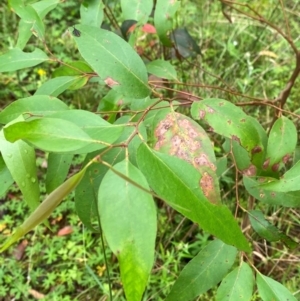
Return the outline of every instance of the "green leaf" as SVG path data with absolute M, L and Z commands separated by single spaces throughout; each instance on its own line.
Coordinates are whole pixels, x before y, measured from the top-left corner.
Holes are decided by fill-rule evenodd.
M 250 210 L 249 213 L 250 222 L 254 230 L 263 238 L 269 241 L 276 241 L 280 240 L 280 233 L 278 229 L 267 221 L 264 217 L 263 213 L 261 211 L 257 210 Z
M 201 54 L 200 48 L 194 39 L 189 33 L 186 28 L 177 28 L 172 32 L 171 37 L 171 39 L 174 44 L 176 49 L 180 55 L 184 58 L 195 55 L 195 53 Z
M 149 184 L 158 196 L 164 200 L 176 210 L 194 222 L 198 223 L 200 227 L 224 241 L 225 243 L 233 245 L 241 250 L 250 251 L 248 243 L 231 213 L 226 206 L 221 205 L 217 206 L 210 203 L 201 192 L 199 188 L 199 179 L 201 175 L 188 163 L 180 159 L 154 151 L 142 143 L 138 150 L 137 157 L 138 166 L 146 177 Z
M 258 272 L 256 277 L 256 281 L 260 297 L 261 297 L 263 301 L 297 301 L 297 299 L 292 295 L 290 291 L 281 284 L 278 282 Z
M 69 76 L 83 75 L 87 73 L 92 73 L 93 71 L 89 65 L 86 62 L 82 61 L 76 61 L 72 62 L 69 62 L 68 65 L 63 65 L 56 69 L 55 70 L 52 74 L 53 79 L 54 78 L 56 77 Z
M 44 221 L 50 216 L 53 211 L 60 203 L 78 184 L 81 180 L 85 173 L 86 169 L 93 161 L 92 161 L 87 165 L 79 172 L 75 174 L 66 181 L 56 189 L 49 195 L 46 198 L 35 210 L 22 224 L 21 226 L 17 227 L 13 235 L 8 238 L 0 248 L 0 253 L 4 251 L 30 231 L 34 229 L 36 226 Z
M 205 292 L 217 284 L 226 274 L 234 262 L 237 254 L 236 248 L 229 246 L 218 240 L 216 240 L 211 242 L 188 263 L 180 274 L 165 301 L 185 301 L 194 300 L 194 298 Z
M 261 137 L 263 130 L 259 131 L 257 129 L 261 125 L 258 125 L 254 118 L 247 116 L 240 108 L 225 100 L 212 98 L 203 100 L 200 102 L 195 102 L 192 104 L 191 113 L 194 119 L 204 119 L 212 128 L 214 132 L 231 139 L 239 142 L 247 151 L 252 159 L 253 164 L 260 168 L 263 162 L 264 156 L 264 141 Z
M 158 122 L 154 129 L 154 149 L 172 156 L 175 156 L 186 161 L 197 169 L 202 176 L 199 185 L 204 194 L 211 203 L 220 204 L 221 200 L 219 188 L 219 182 L 216 173 L 216 160 L 211 142 L 208 136 L 202 127 L 194 121 L 188 117 L 178 113 L 172 112 L 165 115 L 161 113 L 158 117 Z
M 123 125 L 112 125 L 100 117 L 100 116 L 90 112 L 82 110 L 70 110 L 68 111 L 63 111 L 57 112 L 49 116 L 49 118 L 61 119 L 67 121 L 71 122 L 77 126 L 88 135 L 92 139 L 90 142 L 91 144 L 81 148 L 78 148 L 72 152 L 71 149 L 69 152 L 74 154 L 87 153 L 102 149 L 109 146 L 119 138 L 123 131 L 125 126 Z
M 14 181 L 9 170 L 6 165 L 1 154 L 0 155 L 0 184 L 1 182 L 0 189 L 0 198 L 4 197 L 8 188 L 12 185 Z
M 262 212 L 258 210 L 250 210 L 249 213 L 250 222 L 252 226 L 256 233 L 257 233 L 263 238 L 270 242 L 277 241 L 281 240 L 284 243 L 290 248 L 294 248 L 298 246 L 298 244 L 289 237 L 283 233 L 273 225 L 266 220 Z
M 55 9 L 60 2 L 60 0 L 44 0 L 31 4 L 31 5 L 35 10 L 41 18 L 42 20 L 51 10 Z
M 300 161 L 298 161 L 295 165 L 282 176 L 280 180 L 276 180 L 272 181 L 273 180 L 262 182 L 263 183 L 259 185 L 259 188 L 276 191 L 277 192 L 284 192 L 299 191 L 300 189 Z
M 250 156 L 246 149 L 241 146 L 238 141 L 232 140 L 228 139 L 230 138 L 225 138 L 225 141 L 222 146 L 227 153 L 232 152 L 232 153 L 234 157 L 235 163 L 237 167 L 240 171 L 245 172 L 250 168 L 251 164 Z
M 243 176 L 243 182 L 247 191 L 254 197 L 258 200 L 262 202 L 267 204 L 281 206 L 285 207 L 300 208 L 300 191 L 295 191 L 281 192 L 269 190 L 263 188 L 259 186 L 261 184 L 260 177 L 249 177 Z
M 219 178 L 223 176 L 224 173 L 225 175 L 227 168 L 227 162 L 228 164 L 227 156 L 223 156 L 225 157 L 221 157 L 217 159 L 217 168 L 216 173 Z
M 26 117 L 34 115 L 41 116 L 45 116 L 53 113 L 57 111 L 65 110 L 69 109 L 67 105 L 59 99 L 53 97 L 42 95 L 44 96 L 32 96 L 27 98 L 23 98 L 15 101 L 9 105 L 4 109 L 0 113 L 0 123 L 6 124 L 15 119 L 22 114 L 26 114 Z
M 132 120 L 137 121 L 141 118 L 144 113 L 145 109 L 149 109 L 151 106 L 151 110 L 148 112 L 143 121 L 149 132 L 153 132 L 153 128 L 157 125 L 153 123 L 159 118 L 156 118 L 156 115 L 162 115 L 164 116 L 171 111 L 169 102 L 163 101 L 158 101 L 158 99 L 154 99 L 146 98 L 141 100 L 132 102 L 131 105 L 131 110 L 136 111 L 141 111 L 140 113 L 136 114 L 135 118 Z M 157 109 L 160 108 L 159 110 Z
M 80 7 L 81 24 L 92 26 L 99 28 L 100 27 L 103 20 L 103 13 L 104 5 L 102 1 L 94 0 L 84 0 Z
M 32 27 L 32 23 L 25 22 L 27 21 L 23 19 L 20 19 L 18 27 L 18 39 L 16 44 L 16 48 L 23 50 L 29 40 L 32 35 L 31 29 Z
M 33 27 L 34 23 L 33 23 L 29 21 L 29 22 L 25 19 L 21 19 L 19 23 L 18 30 L 18 40 L 16 45 L 16 49 L 17 48 L 23 49 L 26 45 L 32 34 L 31 28 Z M 31 4 L 32 7 L 37 13 L 41 20 L 42 19 L 46 16 L 46 14 L 55 8 L 60 1 L 61 0 L 43 0 L 45 1 L 41 1 Z
M 9 0 L 9 3 L 11 7 L 18 16 L 26 23 L 31 24 L 31 29 L 30 27 L 31 32 L 42 40 L 44 38 L 45 28 L 44 24 L 34 8 L 30 5 L 24 5 L 23 1 L 15 0 Z
M 173 1 L 157 0 L 155 9 L 154 20 L 155 27 L 157 31 L 157 33 L 163 45 L 168 46 L 172 46 L 172 43 L 169 37 L 169 33 L 171 29 L 172 31 L 173 25 L 173 19 L 180 5 L 180 2 L 176 0 Z
M 4 161 L 11 175 L 14 180 L 18 185 L 26 202 L 32 211 L 37 207 L 40 202 L 40 193 L 38 181 L 37 177 L 36 162 L 35 152 L 33 148 L 23 141 L 18 141 L 14 143 L 11 143 L 6 140 L 3 135 L 3 130 L 0 133 L 0 150 Z
M 55 118 L 43 118 L 25 122 L 18 122 L 4 128 L 4 134 L 7 140 L 11 142 L 14 142 L 20 139 L 26 140 L 38 148 L 51 152 L 68 152 L 77 150 L 89 144 L 94 142 L 92 138 L 76 125 L 68 121 Z
M 85 25 L 76 26 L 81 33 L 81 37 L 74 37 L 82 56 L 105 83 L 110 87 L 125 96 L 136 98 L 143 98 L 149 95 L 150 92 L 147 81 L 147 70 L 142 60 L 135 51 L 131 48 L 129 44 L 112 32 Z
M 99 189 L 98 204 L 101 223 L 103 231 L 109 246 L 113 252 L 118 258 L 120 266 L 121 276 L 127 300 L 132 301 L 140 301 L 148 279 L 154 260 L 154 252 L 156 232 L 156 210 L 152 196 L 124 179 L 111 170 L 109 170 L 103 179 Z M 127 160 L 114 165 L 114 169 L 147 190 L 149 190 L 148 184 L 142 173 Z
M 156 60 L 147 64 L 146 66 L 148 73 L 149 73 L 161 78 L 168 79 L 172 80 L 177 81 L 177 73 L 174 67 L 170 62 L 162 60 Z
M 108 169 L 109 168 L 99 163 L 93 163 L 87 170 L 82 180 L 76 188 L 75 193 L 75 206 L 78 216 L 86 228 L 93 232 L 100 232 L 98 222 L 97 198 L 99 186 L 104 176 Z M 89 154 L 86 159 L 87 160 L 95 156 L 94 154 Z
M 95 204 L 97 196 L 97 192 L 100 184 L 104 176 L 108 169 L 108 167 L 100 163 L 96 163 L 89 167 L 83 179 L 76 189 L 75 194 L 75 204 L 78 215 L 81 220 L 87 228 L 94 232 L 99 232 L 98 226 L 94 226 L 93 222 L 97 219 L 97 212 Z M 116 148 L 116 147 L 109 150 L 105 149 L 101 155 L 102 160 L 109 164 L 113 165 L 125 159 L 125 152 L 124 148 Z M 136 149 L 141 140 L 137 135 L 131 141 L 128 146 L 129 158 L 131 162 L 135 164 L 136 156 Z M 136 128 L 127 126 L 124 130 L 119 138 L 115 142 L 116 144 L 123 143 L 132 135 Z M 122 116 L 117 120 L 116 124 L 124 123 L 129 121 L 130 116 Z M 92 153 L 88 154 L 85 160 L 86 162 L 99 154 L 98 150 L 97 153 Z M 139 130 L 143 137 L 147 137 L 144 128 L 140 126 Z
M 37 48 L 32 52 L 30 53 L 26 53 L 21 50 L 22 49 L 16 48 L 10 50 L 4 54 L 0 56 L 0 72 L 10 72 L 26 68 L 35 66 L 45 61 L 49 60 L 49 59 L 45 53 L 41 50 Z
M 35 95 L 50 95 L 55 97 L 59 95 L 68 89 L 72 89 L 72 88 L 76 87 L 76 89 L 80 88 L 85 85 L 88 80 L 88 77 L 84 76 L 62 76 L 60 77 L 52 78 L 41 85 L 35 93 Z
M 121 0 L 121 5 L 123 18 L 126 20 L 135 20 L 139 22 L 140 21 L 144 23 L 147 21 L 148 17 L 151 13 L 153 5 L 153 1 L 151 0 Z
M 236 268 L 223 279 L 222 282 L 217 291 L 216 297 L 216 301 L 237 301 L 235 300 L 244 301 L 250 301 L 252 296 L 253 291 L 254 279 L 253 274 L 251 269 L 247 263 L 242 262 L 240 266 Z
M 73 159 L 73 155 L 67 154 L 62 154 L 50 153 L 48 157 L 48 164 L 46 176 L 46 190 L 48 194 L 50 193 L 60 185 L 63 183 L 66 178 Z
M 297 142 L 297 131 L 295 126 L 293 122 L 286 117 L 282 116 L 281 118 L 277 119 L 272 128 L 269 136 L 267 149 L 266 160 L 263 168 L 270 170 L 274 172 L 278 171 L 281 168 L 280 163 L 286 163 L 292 154 L 295 150 Z

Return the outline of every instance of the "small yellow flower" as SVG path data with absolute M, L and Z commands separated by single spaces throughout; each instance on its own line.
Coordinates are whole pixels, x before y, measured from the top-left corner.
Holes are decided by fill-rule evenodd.
M 42 76 L 46 75 L 46 71 L 43 69 L 38 69 L 37 73 L 38 73 L 41 78 Z
M 106 268 L 105 264 L 104 266 L 98 266 L 96 267 L 97 271 L 97 274 L 101 277 L 106 269 Z

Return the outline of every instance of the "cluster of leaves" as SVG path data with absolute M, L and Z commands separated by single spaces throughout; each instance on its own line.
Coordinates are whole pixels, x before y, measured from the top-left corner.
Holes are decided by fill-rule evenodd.
M 216 238 L 201 250 L 185 267 L 168 293 L 166 300 L 192 300 L 221 282 L 216 293 L 216 300 L 250 300 L 253 294 L 254 277 L 260 297 L 264 300 L 297 300 L 283 285 L 258 271 L 250 259 L 251 245 L 238 224 L 237 214 L 233 216 L 231 210 L 223 204 L 219 184 L 219 176 L 227 163 L 227 155 L 217 160 L 207 128 L 224 138 L 223 150 L 231 156 L 237 175 L 242 175 L 244 188 L 253 198 L 262 203 L 293 208 L 300 206 L 298 177 L 300 165 L 298 160 L 290 160 L 297 147 L 297 131 L 293 122 L 285 116 L 278 116 L 268 135 L 260 122 L 226 99 L 208 98 L 193 102 L 190 108 L 190 117 L 178 110 L 179 102 L 161 93 L 157 88 L 173 89 L 181 84 L 174 66 L 167 59 L 143 60 L 134 49 L 141 30 L 150 32 L 148 20 L 153 8 L 153 0 L 134 1 L 121 1 L 123 19 L 136 21 L 123 23 L 121 36 L 100 27 L 107 8 L 97 0 L 85 1 L 80 7 L 81 24 L 69 29 L 83 60 L 67 62 L 57 58 L 49 48 L 45 36 L 44 17 L 59 5 L 60 0 L 42 1 L 26 4 L 19 0 L 10 0 L 9 5 L 20 18 L 18 39 L 15 47 L 0 56 L 0 72 L 12 72 L 44 63 L 58 62 L 62 65 L 53 72 L 53 78 L 42 84 L 32 96 L 16 100 L 0 112 L 0 122 L 3 126 L 0 133 L 0 156 L 1 195 L 16 181 L 32 213 L 2 245 L 0 251 L 4 251 L 40 223 L 48 224 L 47 219 L 65 197 L 75 189 L 75 205 L 79 217 L 87 229 L 96 233 L 103 233 L 109 247 L 118 259 L 122 283 L 128 301 L 141 301 L 153 266 L 157 223 L 156 198 L 161 200 Z M 171 56 L 180 60 L 200 52 L 199 48 L 184 28 L 173 29 L 173 20 L 179 12 L 180 2 L 157 0 L 154 10 L 153 23 L 161 44 Z M 67 90 L 81 90 L 92 81 L 103 88 L 110 87 L 109 92 L 101 100 L 96 113 L 84 110 L 72 109 L 57 97 Z M 298 245 L 295 241 L 266 220 L 262 211 L 242 207 L 237 196 L 237 209 L 248 215 L 254 231 L 268 241 L 279 241 L 294 250 Z M 40 184 L 37 176 L 35 148 L 49 153 L 45 184 L 48 195 L 40 205 Z M 84 155 L 85 159 L 81 170 L 66 179 L 73 157 L 79 154 Z M 23 51 L 33 33 L 44 49 L 36 47 L 31 53 Z M 148 81 L 148 73 L 161 79 L 157 83 Z M 239 265 L 235 267 L 238 251 L 242 254 Z M 294 165 L 283 174 L 286 163 Z

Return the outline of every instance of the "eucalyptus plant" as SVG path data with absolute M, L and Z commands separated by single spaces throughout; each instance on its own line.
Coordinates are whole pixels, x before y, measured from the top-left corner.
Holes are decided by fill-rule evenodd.
M 180 1 L 157 0 L 154 9 L 152 0 L 121 0 L 122 20 L 135 20 L 133 27 L 128 28 L 125 35 L 101 28 L 105 11 L 111 3 L 92 0 L 83 2 L 80 7 L 80 23 L 66 28 L 66 36 L 73 41 L 81 57 L 81 61 L 63 61 L 46 45 L 45 22 L 48 13 L 60 4 L 60 0 L 46 0 L 27 3 L 20 0 L 9 0 L 9 6 L 20 19 L 16 46 L 0 56 L 0 72 L 13 72 L 43 64 L 59 63 L 52 78 L 42 84 L 32 96 L 16 100 L 0 111 L 0 122 L 3 126 L 0 133 L 0 169 L 1 191 L 6 191 L 15 181 L 32 213 L 2 245 L 0 251 L 4 251 L 39 224 L 44 223 L 48 226 L 47 219 L 55 208 L 71 191 L 75 189 L 75 205 L 79 217 L 88 230 L 98 233 L 102 230 L 106 242 L 118 259 L 121 278 L 127 301 L 141 301 L 154 263 L 157 222 L 156 199 L 161 200 L 215 238 L 186 265 L 169 291 L 166 301 L 191 300 L 219 284 L 215 300 L 251 300 L 255 283 L 262 300 L 297 300 L 281 283 L 260 273 L 250 259 L 253 251 L 252 242 L 242 231 L 239 218 L 222 199 L 219 180 L 226 155 L 221 159 L 216 157 L 211 131 L 224 139 L 223 152 L 231 155 L 237 174 L 241 177 L 245 190 L 259 202 L 287 207 L 300 207 L 299 160 L 279 178 L 279 172 L 295 151 L 297 143 L 297 130 L 292 120 L 282 114 L 277 117 L 268 134 L 257 119 L 247 114 L 229 99 L 207 98 L 191 102 L 189 115 L 179 110 L 181 103 L 169 97 L 166 91 L 182 82 L 173 62 L 162 56 L 150 62 L 141 57 L 135 49 L 139 30 L 152 22 L 162 47 L 173 50 L 182 59 L 190 54 L 199 55 L 199 48 L 186 30 L 178 30 L 174 21 L 180 12 Z M 65 91 L 82 89 L 92 82 L 109 91 L 101 101 L 97 112 L 71 108 L 58 97 Z M 238 204 L 236 209 L 249 217 L 253 230 L 266 240 L 280 241 L 293 250 L 297 245 L 293 240 L 267 221 L 261 211 L 248 209 Z M 39 178 L 36 174 L 36 149 L 48 153 L 48 168 L 46 178 L 47 198 L 40 204 Z M 79 154 L 86 156 L 81 170 L 66 179 L 72 158 Z M 23 50 L 33 34 L 37 42 L 35 48 L 31 53 Z M 159 85 L 148 80 L 149 73 L 160 78 Z M 192 47 L 184 47 L 190 41 Z

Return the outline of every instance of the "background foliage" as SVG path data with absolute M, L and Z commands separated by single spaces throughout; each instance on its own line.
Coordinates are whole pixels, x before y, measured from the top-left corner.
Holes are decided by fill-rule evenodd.
M 1 5 L 0 116 L 2 127 L 0 145 L 0 206 L 2 250 L 5 257 L 1 257 L 0 298 L 4 300 L 88 300 L 238 300 L 300 300 L 299 283 L 299 180 L 298 105 L 300 53 L 298 38 L 298 1 L 253 1 L 249 4 L 238 1 L 153 1 L 135 1 L 24 1 L 12 0 Z M 31 215 L 41 200 L 45 200 L 43 204 Z M 33 227 L 44 220 L 44 225 Z M 18 240 L 18 245 L 7 248 Z M 20 241 L 22 235 L 33 229 Z

